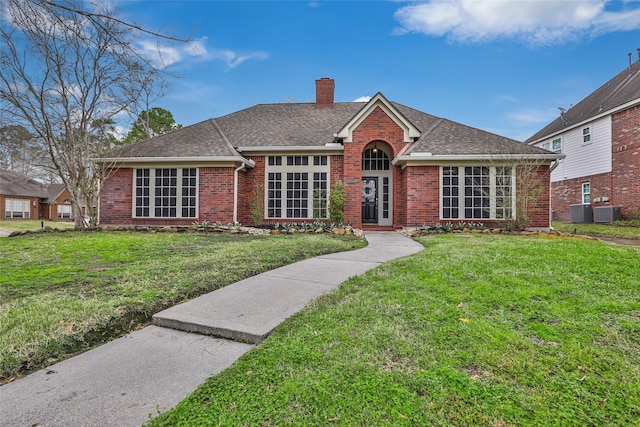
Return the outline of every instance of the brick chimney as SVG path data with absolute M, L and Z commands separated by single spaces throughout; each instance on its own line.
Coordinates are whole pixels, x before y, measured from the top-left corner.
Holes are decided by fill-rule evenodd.
M 329 78 L 322 78 L 316 81 L 316 109 L 332 108 L 334 103 L 334 95 L 335 83 L 333 79 Z

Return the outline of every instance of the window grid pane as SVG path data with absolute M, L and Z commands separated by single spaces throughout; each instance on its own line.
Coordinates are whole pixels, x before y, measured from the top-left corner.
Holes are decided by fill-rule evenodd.
M 196 199 L 197 189 L 196 168 L 186 168 L 182 170 L 182 217 L 192 218 L 196 218 Z
M 382 190 L 382 217 L 385 219 L 389 218 L 390 212 L 390 192 L 389 177 L 383 177 Z
M 496 213 L 495 215 L 496 219 L 511 219 L 513 216 L 513 200 L 512 171 L 512 167 L 496 167 L 496 181 L 495 185 L 496 197 Z
M 313 218 L 324 219 L 328 217 L 328 202 L 327 198 L 328 194 L 327 189 L 327 172 L 317 172 L 313 174 Z
M 454 219 L 459 218 L 459 167 L 443 167 L 442 199 L 442 218 L 449 219 Z
M 307 166 L 309 163 L 309 156 L 287 156 L 287 165 L 290 166 Z
M 268 192 L 267 197 L 267 217 L 272 218 L 278 218 L 282 216 L 282 190 L 281 173 L 269 173 L 268 176 L 267 188 Z
M 379 149 L 375 148 L 371 148 L 363 151 L 362 164 L 362 170 L 389 170 L 390 166 L 389 158 L 385 152 Z
M 289 218 L 308 218 L 308 173 L 295 172 L 293 173 L 287 173 L 286 209 L 286 216 Z
M 465 180 L 464 217 L 467 219 L 486 219 L 490 218 L 490 182 L 489 167 L 465 167 Z
M 150 169 L 136 169 L 136 182 L 135 217 L 148 217 L 150 214 Z

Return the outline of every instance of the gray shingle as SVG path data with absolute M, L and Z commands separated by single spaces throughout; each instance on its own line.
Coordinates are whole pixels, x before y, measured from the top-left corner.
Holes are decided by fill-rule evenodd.
M 31 179 L 25 175 L 20 173 L 6 170 L 0 170 L 0 194 L 8 196 L 16 196 L 46 198 L 49 196 L 45 185 L 35 180 Z
M 233 147 L 249 147 L 320 147 L 334 141 L 334 135 L 367 104 L 350 102 L 346 103 L 335 103 L 333 108 L 317 109 L 314 103 L 261 104 L 214 119 L 207 120 L 137 144 L 126 147 L 104 157 L 189 157 L 242 156 Z M 509 153 L 524 151 L 531 153 L 545 152 L 507 138 L 424 113 L 401 104 L 392 103 L 423 134 L 406 152 L 430 152 L 436 155 L 463 155 Z

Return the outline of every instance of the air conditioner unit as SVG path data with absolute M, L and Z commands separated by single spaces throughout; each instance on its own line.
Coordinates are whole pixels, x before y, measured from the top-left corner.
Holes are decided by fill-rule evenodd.
M 595 207 L 593 210 L 593 218 L 594 222 L 599 223 L 609 223 L 618 220 L 622 220 L 621 211 L 621 207 L 617 206 L 604 206 L 600 207 Z
M 573 223 L 588 223 L 593 222 L 593 216 L 592 209 L 591 205 L 585 204 L 586 205 L 580 204 L 570 205 L 570 221 Z

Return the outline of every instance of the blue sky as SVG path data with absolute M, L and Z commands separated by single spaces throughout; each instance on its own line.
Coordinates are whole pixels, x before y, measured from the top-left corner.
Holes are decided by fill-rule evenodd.
M 167 95 L 154 104 L 172 112 L 177 122 L 186 125 L 227 114 L 260 103 L 313 102 L 315 98 L 315 80 L 322 77 L 334 78 L 336 86 L 335 98 L 337 102 L 358 100 L 380 91 L 389 99 L 425 112 L 520 140 L 526 139 L 557 116 L 559 106 L 567 109 L 628 66 L 628 52 L 636 62 L 640 45 L 640 1 L 528 0 L 371 1 L 129 1 L 112 0 L 122 16 L 149 29 L 192 39 L 190 44 L 161 42 L 162 62 L 178 78 L 172 79 Z M 136 40 L 140 50 L 151 52 L 158 47 L 157 41 L 141 38 Z

